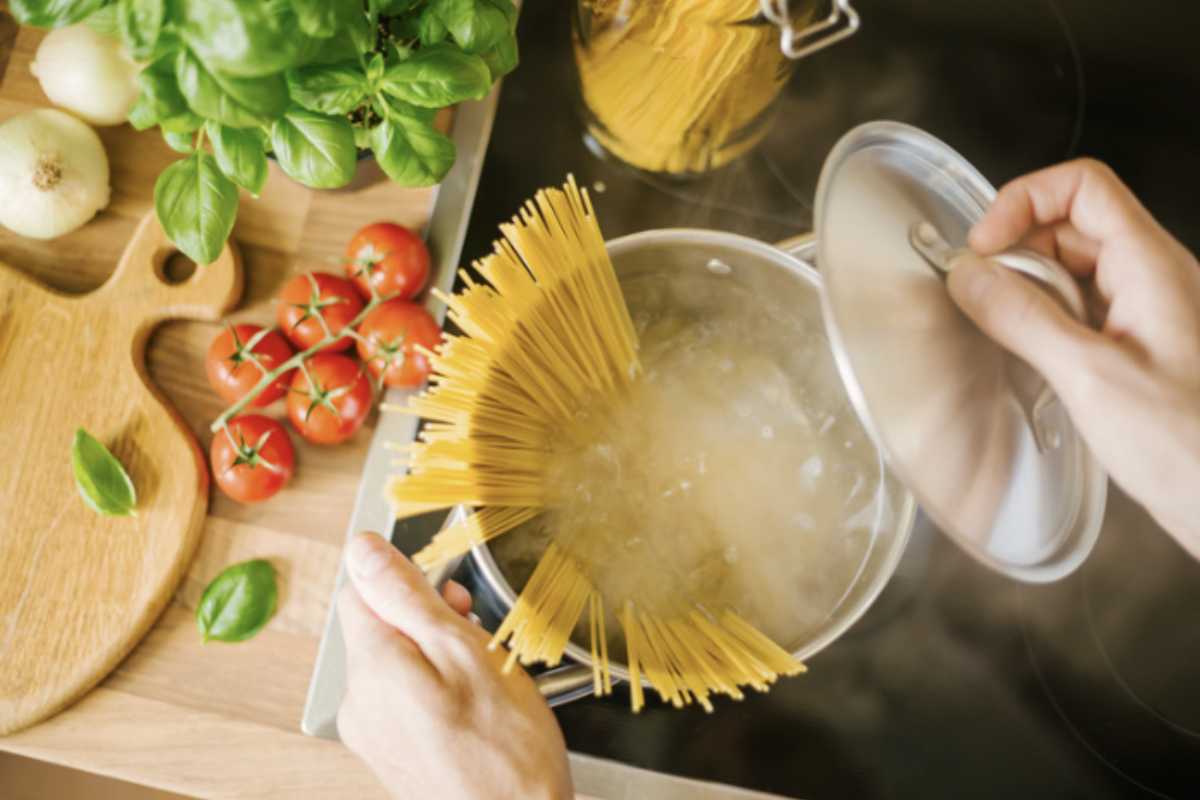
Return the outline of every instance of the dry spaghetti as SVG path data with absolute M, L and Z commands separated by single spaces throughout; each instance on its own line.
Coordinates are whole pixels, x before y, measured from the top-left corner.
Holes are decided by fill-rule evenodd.
M 756 145 L 768 130 L 770 106 L 790 75 L 790 63 L 779 49 L 779 29 L 759 18 L 759 0 L 655 0 L 630 4 L 622 0 L 584 0 L 574 43 L 583 99 L 590 116 L 589 132 L 608 150 L 626 162 L 649 171 L 676 174 L 704 172 L 727 163 Z
M 407 448 L 408 472 L 390 482 L 388 494 L 400 516 L 463 504 L 477 509 L 464 520 L 440 532 L 415 560 L 427 568 L 530 521 L 553 503 L 553 454 L 565 442 L 586 442 L 589 433 L 581 421 L 596 417 L 634 390 L 640 375 L 638 340 L 589 199 L 571 179 L 562 189 L 542 190 L 503 231 L 493 253 L 473 265 L 481 280 L 463 271 L 464 289 L 454 296 L 439 295 L 462 334 L 449 336 L 430 358 L 434 374 L 430 387 L 405 410 L 427 420 L 418 440 Z M 804 666 L 729 608 L 710 609 L 681 596 L 669 607 L 627 601 L 616 616 L 624 639 L 635 711 L 643 707 L 642 677 L 671 705 L 698 704 L 711 711 L 714 693 L 740 698 L 742 685 L 763 690 L 779 675 L 797 674 Z M 611 693 L 612 682 L 603 598 L 567 543 L 551 542 L 493 639 L 493 645 L 507 644 L 511 651 L 506 665 L 559 662 L 586 611 L 595 694 Z

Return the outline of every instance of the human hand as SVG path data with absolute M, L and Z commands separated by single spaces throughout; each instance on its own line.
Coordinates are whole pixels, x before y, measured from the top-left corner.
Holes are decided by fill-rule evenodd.
M 505 676 L 499 670 L 507 653 L 487 650 L 488 635 L 464 616 L 470 610 L 470 596 L 459 584 L 447 584 L 443 600 L 427 582 L 420 570 L 377 534 L 361 534 L 347 548 L 348 581 L 339 598 L 339 615 L 346 643 L 348 687 L 338 715 L 338 730 L 345 744 L 367 762 L 393 797 L 447 800 L 505 797 L 553 800 L 573 797 L 563 736 L 549 708 L 528 675 L 520 668 Z
M 1191 253 L 1166 232 L 1106 165 L 1082 158 L 1017 179 L 1001 189 L 992 207 L 970 232 L 969 245 L 977 254 L 992 255 L 1019 243 L 1057 260 L 1083 282 L 1099 306 L 1103 324 L 1098 332 L 1076 321 L 1032 281 L 973 255 L 961 256 L 952 266 L 948 282 L 951 296 L 985 333 L 1038 370 L 1054 389 L 1083 438 L 1111 476 L 1195 557 L 1200 558 L 1200 265 Z

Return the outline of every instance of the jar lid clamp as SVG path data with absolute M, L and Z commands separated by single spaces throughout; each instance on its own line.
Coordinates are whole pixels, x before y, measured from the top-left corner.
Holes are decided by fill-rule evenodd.
M 761 0 L 760 6 L 763 15 L 781 29 L 780 48 L 784 55 L 791 59 L 801 59 L 844 39 L 854 34 L 860 28 L 860 17 L 848 0 L 832 0 L 829 14 L 822 20 L 798 29 L 787 0 Z

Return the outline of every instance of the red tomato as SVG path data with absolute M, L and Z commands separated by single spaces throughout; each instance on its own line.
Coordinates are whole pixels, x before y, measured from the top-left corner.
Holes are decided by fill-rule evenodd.
M 288 416 L 293 426 L 306 440 L 318 444 L 337 444 L 351 437 L 363 424 L 371 408 L 373 397 L 370 381 L 358 363 L 343 354 L 319 353 L 307 361 L 304 369 L 297 370 L 287 401 Z
M 409 299 L 416 297 L 426 285 L 430 270 L 430 257 L 424 242 L 410 230 L 394 223 L 378 222 L 359 229 L 347 247 L 345 269 L 364 299 L 371 299 L 371 286 L 382 298 Z
M 262 415 L 253 414 L 235 417 L 228 422 L 226 429 L 215 434 L 210 449 L 211 469 L 218 485 L 230 498 L 243 503 L 255 503 L 271 497 L 290 481 L 294 468 L 294 449 L 285 429 L 278 421 Z
M 285 335 L 297 348 L 304 350 L 318 343 L 326 335 L 325 324 L 330 332 L 336 334 L 354 319 L 364 306 L 354 286 L 350 281 L 328 273 L 313 272 L 294 277 L 281 291 L 278 309 L 278 322 Z M 352 344 L 351 337 L 344 336 L 323 348 L 322 352 L 345 350 Z
M 441 341 L 441 330 L 433 318 L 423 306 L 409 301 L 391 300 L 378 306 L 367 315 L 358 328 L 362 338 L 357 340 L 358 353 L 374 376 L 383 380 L 387 386 L 410 387 L 421 385 L 428 376 L 430 368 L 427 357 L 416 350 L 416 344 L 431 350 Z
M 286 361 L 294 353 L 287 342 L 276 330 L 265 330 L 256 324 L 229 325 L 214 338 L 207 353 L 205 365 L 209 381 L 215 392 L 227 403 L 234 403 L 251 391 L 265 374 Z M 292 378 L 292 371 L 287 371 L 260 393 L 250 405 L 263 408 L 283 396 Z

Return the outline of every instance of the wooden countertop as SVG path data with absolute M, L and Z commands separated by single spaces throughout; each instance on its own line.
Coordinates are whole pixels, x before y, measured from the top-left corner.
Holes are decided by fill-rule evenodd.
M 44 723 L 0 741 L 0 749 L 193 796 L 219 798 L 369 798 L 385 796 L 366 768 L 339 744 L 302 735 L 299 721 L 362 463 L 374 421 L 340 448 L 318 448 L 296 440 L 298 468 L 293 484 L 272 500 L 259 506 L 239 506 L 214 489 L 198 552 L 172 603 L 139 647 L 96 689 L 75 706 Z M 234 235 L 245 259 L 246 290 L 234 320 L 270 323 L 273 319 L 272 297 L 289 275 L 312 269 L 336 270 L 345 243 L 358 226 L 384 217 L 417 228 L 425 222 L 433 198 L 430 190 L 403 190 L 384 181 L 356 191 L 317 192 L 293 183 L 274 167 L 260 200 L 244 194 Z M 52 242 L 27 241 L 0 229 L 0 258 L 51 286 L 76 293 L 96 288 L 110 274 L 137 221 L 152 207 L 152 187 L 159 170 L 177 157 L 154 131 L 138 133 L 126 125 L 99 130 L 111 160 L 113 196 L 110 206 L 82 229 Z M 258 637 L 241 645 L 201 644 L 192 614 L 205 584 L 226 565 L 251 557 L 271 558 L 282 574 L 279 613 Z M 209 423 L 223 408 L 207 384 L 202 359 L 217 325 L 175 322 L 160 327 L 147 349 L 152 377 L 183 415 L 207 452 Z M 31 107 L 49 105 L 27 68 L 42 34 L 19 27 L 0 9 L 0 121 Z

